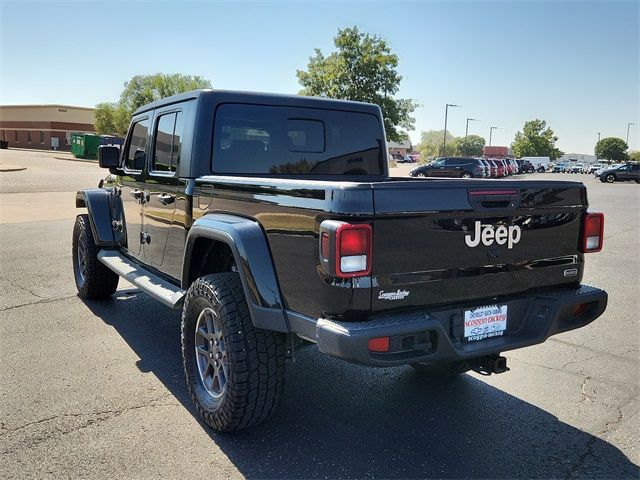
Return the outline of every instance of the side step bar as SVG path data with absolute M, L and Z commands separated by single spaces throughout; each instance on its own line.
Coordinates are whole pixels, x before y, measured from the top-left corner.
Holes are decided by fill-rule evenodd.
M 172 308 L 180 308 L 183 302 L 186 292 L 178 287 L 146 270 L 137 263 L 121 254 L 115 250 L 103 250 L 99 252 L 97 256 L 100 261 L 110 269 L 157 300 Z

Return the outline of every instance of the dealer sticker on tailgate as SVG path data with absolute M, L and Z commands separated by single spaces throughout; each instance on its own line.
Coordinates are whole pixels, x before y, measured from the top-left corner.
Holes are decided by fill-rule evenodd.
M 503 335 L 507 327 L 507 305 L 491 305 L 464 311 L 464 336 L 466 341 L 476 341 L 484 339 Z

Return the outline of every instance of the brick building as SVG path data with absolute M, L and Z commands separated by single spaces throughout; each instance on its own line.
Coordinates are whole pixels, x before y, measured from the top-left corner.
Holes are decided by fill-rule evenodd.
M 0 106 L 0 139 L 8 142 L 9 148 L 27 148 L 47 150 L 70 150 L 70 136 L 72 132 L 94 132 L 94 117 L 93 108 L 53 104 L 55 105 L 12 105 Z
M 412 152 L 412 146 L 410 140 L 404 140 L 406 141 L 399 142 L 387 141 L 388 151 L 389 154 L 398 154 L 403 156 Z

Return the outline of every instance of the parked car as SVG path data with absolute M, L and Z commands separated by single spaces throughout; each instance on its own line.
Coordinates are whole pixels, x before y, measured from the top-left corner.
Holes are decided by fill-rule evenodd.
M 596 178 L 600 178 L 601 174 L 606 170 L 609 170 L 616 169 L 624 164 L 617 163 L 617 164 L 604 165 L 599 169 L 594 172 L 594 174 Z
M 583 173 L 585 166 L 582 162 L 577 162 L 570 165 L 569 165 L 568 169 L 568 173 L 572 173 L 575 174 L 579 173 Z
M 488 178 L 497 178 L 497 170 L 488 160 L 484 159 L 480 159 L 483 164 L 484 166 L 485 164 L 485 169 Z
M 496 178 L 503 178 L 505 175 L 505 168 L 503 163 L 498 160 L 494 159 L 488 159 L 487 161 L 495 168 L 496 172 Z
M 523 160 L 522 163 L 521 168 L 524 173 L 533 173 L 536 171 L 535 167 L 531 162 L 527 160 Z
M 487 178 L 486 167 L 479 159 L 470 157 L 442 157 L 429 164 L 420 166 L 415 168 L 410 172 L 410 176 L 415 177 L 448 177 L 471 178 Z
M 567 164 L 563 163 L 556 163 L 558 164 L 554 164 L 552 171 L 554 173 L 563 173 L 565 170 L 567 166 Z
M 616 168 L 606 169 L 600 174 L 600 179 L 602 182 L 613 183 L 617 181 L 635 181 L 636 183 L 640 183 L 640 164 L 636 163 L 627 163 Z
M 587 168 L 587 173 L 591 174 L 596 172 L 596 171 L 601 169 L 605 167 L 605 165 L 604 164 L 596 163 L 594 164 L 590 164 Z

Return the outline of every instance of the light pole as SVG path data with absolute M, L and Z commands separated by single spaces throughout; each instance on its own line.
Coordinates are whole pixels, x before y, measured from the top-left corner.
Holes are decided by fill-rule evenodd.
M 446 143 L 447 126 L 448 114 L 448 108 L 451 107 L 460 107 L 460 105 L 452 104 L 446 104 L 445 111 L 445 116 L 444 133 L 443 146 L 443 150 L 442 155 L 445 155 Z
M 627 132 L 626 139 L 627 147 L 629 144 L 629 133 L 630 127 L 631 125 L 635 125 L 635 123 L 629 122 L 627 126 Z
M 480 121 L 477 119 L 471 118 L 467 118 L 466 121 L 465 137 L 465 141 L 468 135 L 468 129 L 469 121 Z
M 492 142 L 492 131 L 495 129 L 499 129 L 499 127 L 495 126 L 491 126 L 490 129 L 489 146 L 491 146 Z
M 598 137 L 598 144 L 600 141 L 601 137 L 601 133 L 599 132 L 597 133 Z

